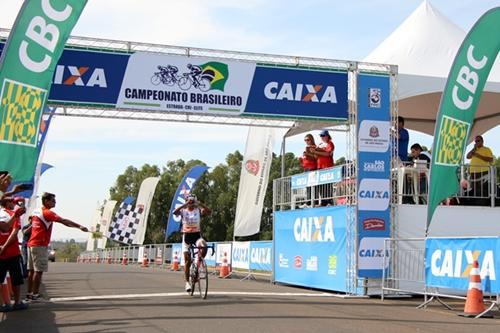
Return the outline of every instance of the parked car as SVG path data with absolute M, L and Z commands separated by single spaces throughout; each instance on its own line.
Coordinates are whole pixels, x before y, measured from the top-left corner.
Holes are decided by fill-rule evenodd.
M 56 251 L 54 249 L 50 249 L 48 255 L 48 260 L 52 262 L 55 262 L 56 258 Z

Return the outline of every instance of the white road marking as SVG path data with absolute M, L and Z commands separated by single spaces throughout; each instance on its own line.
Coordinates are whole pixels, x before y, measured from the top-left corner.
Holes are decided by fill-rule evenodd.
M 176 292 L 174 293 L 159 293 L 137 294 L 109 295 L 82 296 L 72 297 L 51 298 L 49 302 L 69 302 L 78 301 L 101 300 L 124 299 L 142 298 L 161 297 L 173 297 L 186 296 L 187 292 Z M 321 293 L 309 293 L 265 292 L 229 292 L 215 291 L 213 292 L 209 292 L 209 296 L 212 295 L 246 296 L 270 296 L 293 297 L 331 297 L 340 298 L 353 297 L 339 294 Z

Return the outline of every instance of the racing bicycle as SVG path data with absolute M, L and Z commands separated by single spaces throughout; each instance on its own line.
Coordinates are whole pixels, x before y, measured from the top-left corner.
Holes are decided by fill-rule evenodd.
M 212 256 L 214 253 L 214 245 L 203 247 L 199 247 L 193 244 L 189 246 L 189 251 L 191 259 L 190 274 L 191 296 L 193 296 L 195 292 L 195 289 L 198 289 L 199 295 L 202 299 L 206 299 L 208 291 L 208 272 L 206 263 L 204 258 L 200 254 L 201 249 L 212 249 Z

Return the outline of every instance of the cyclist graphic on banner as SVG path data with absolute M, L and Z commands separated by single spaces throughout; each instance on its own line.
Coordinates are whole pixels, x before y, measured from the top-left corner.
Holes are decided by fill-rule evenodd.
M 189 63 L 186 67 L 190 71 L 178 75 L 179 67 L 169 64 L 165 66 L 160 65 L 156 66 L 159 72 L 155 72 L 151 79 L 151 84 L 158 85 L 161 83 L 170 86 L 177 84 L 181 90 L 188 90 L 192 87 L 196 88 L 204 92 L 210 90 L 211 86 L 211 82 L 209 78 L 203 76 L 203 70 L 201 66 Z

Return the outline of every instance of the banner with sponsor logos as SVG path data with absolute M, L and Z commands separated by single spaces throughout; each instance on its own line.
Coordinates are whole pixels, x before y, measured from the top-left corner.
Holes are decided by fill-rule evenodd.
M 260 230 L 261 219 L 265 195 L 267 190 L 272 159 L 275 135 L 275 130 L 272 128 L 266 128 L 250 127 L 248 133 L 245 151 L 240 178 L 234 226 L 234 236 L 249 236 L 258 233 Z
M 226 259 L 229 266 L 232 262 L 232 243 L 216 243 L 216 263 L 218 264 L 222 264 L 224 260 L 225 259 Z
M 340 182 L 343 178 L 342 170 L 345 166 L 340 166 L 332 168 L 312 171 L 299 174 L 291 176 L 291 189 L 297 189 L 320 185 L 333 183 Z
M 171 263 L 173 263 L 175 258 L 177 258 L 178 261 L 180 266 L 184 266 L 185 262 L 184 260 L 184 256 L 182 250 L 182 243 L 174 243 L 173 245 L 172 243 L 171 258 Z
M 274 236 L 275 244 L 274 263 L 274 270 L 275 281 L 309 287 L 339 291 L 346 291 L 346 224 L 348 207 L 344 206 L 329 207 L 276 212 L 274 216 Z
M 442 95 L 434 133 L 435 138 L 432 149 L 433 154 L 430 177 L 426 233 L 430 224 L 435 210 L 441 201 L 458 193 L 459 187 L 457 176 L 457 171 L 462 162 L 463 156 L 481 97 L 487 79 L 500 51 L 500 6 L 490 10 L 479 19 L 468 33 L 456 55 L 448 76 L 447 82 Z
M 500 238 L 428 238 L 426 241 L 426 259 L 425 276 L 426 286 L 432 287 L 447 288 L 463 290 L 468 290 L 469 278 L 471 268 L 474 260 L 478 260 L 482 287 L 485 292 L 500 293 Z
M 358 220 L 358 277 L 377 278 L 382 277 L 383 253 L 384 238 L 390 237 L 390 157 L 390 83 L 389 76 L 361 74 L 358 78 L 358 208 L 357 216 Z
M 66 48 L 56 66 L 49 95 L 49 103 L 56 105 L 65 105 L 98 106 L 106 108 L 118 108 L 187 113 L 284 117 L 288 119 L 327 119 L 346 120 L 348 111 L 347 94 L 347 72 L 284 67 L 221 59 L 175 56 L 141 52 L 130 54 L 97 50 Z M 4 46 L 0 42 L 0 50 Z
M 255 270 L 268 271 L 272 271 L 271 255 L 272 257 L 272 242 L 252 241 L 245 242 L 232 242 L 232 267 L 235 268 Z
M 62 53 L 65 43 L 85 6 L 88 1 L 62 0 L 56 3 L 48 1 L 32 0 L 23 3 L 3 51 L 0 60 L 0 156 L 0 169 L 9 171 L 16 181 L 30 181 L 34 175 L 39 153 L 38 144 L 38 137 L 41 117 L 44 109 L 56 64 Z

